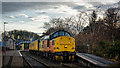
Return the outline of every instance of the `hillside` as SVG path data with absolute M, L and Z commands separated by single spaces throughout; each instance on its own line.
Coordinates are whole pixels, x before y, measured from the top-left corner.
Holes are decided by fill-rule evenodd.
M 34 40 L 39 39 L 39 35 L 36 34 L 32 32 L 30 32 L 23 30 L 15 30 L 7 32 L 6 38 L 7 37 L 11 37 L 15 40 L 27 41 L 32 40 L 30 41 Z

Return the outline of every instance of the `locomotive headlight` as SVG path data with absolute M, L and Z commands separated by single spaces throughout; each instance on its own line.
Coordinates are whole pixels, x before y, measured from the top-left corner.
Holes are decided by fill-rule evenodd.
M 67 45 L 65 45 L 64 48 L 67 48 Z

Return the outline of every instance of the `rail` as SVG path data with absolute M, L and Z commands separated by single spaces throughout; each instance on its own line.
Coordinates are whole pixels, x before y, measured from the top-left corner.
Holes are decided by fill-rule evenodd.
M 42 64 L 45 68 L 53 68 L 49 65 L 41 61 L 40 61 L 36 58 L 29 55 L 26 55 L 22 53 L 23 56 L 22 56 L 24 61 L 24 65 L 26 67 L 28 66 L 28 68 L 34 68 L 34 66 L 33 63 L 30 63 L 30 61 L 28 61 L 28 57 L 36 62 L 38 62 L 39 64 Z M 25 61 L 27 63 L 27 65 L 25 65 Z M 27 58 L 27 59 L 26 58 Z M 33 62 L 33 61 L 32 62 Z

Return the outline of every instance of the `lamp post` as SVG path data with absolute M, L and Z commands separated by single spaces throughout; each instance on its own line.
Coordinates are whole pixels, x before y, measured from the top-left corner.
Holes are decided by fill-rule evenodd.
M 4 33 L 3 40 L 4 46 L 3 51 L 5 55 L 6 53 L 6 48 L 5 37 L 6 33 L 5 35 L 6 31 L 5 33 L 5 24 L 8 24 L 8 22 L 4 22 Z
M 4 27 L 4 32 L 2 33 L 4 33 L 2 37 L 3 46 L 2 47 L 2 62 L 3 64 L 4 62 L 4 57 L 6 54 L 6 50 L 5 46 L 6 48 L 5 43 L 5 24 L 9 24 L 6 22 L 3 23 Z M 2 64 L 3 68 L 5 66 Z

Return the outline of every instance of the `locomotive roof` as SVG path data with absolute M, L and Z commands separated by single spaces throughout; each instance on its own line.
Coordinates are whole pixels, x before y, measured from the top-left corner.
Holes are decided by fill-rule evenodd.
M 61 31 L 68 32 L 70 34 L 68 31 L 64 30 L 56 30 L 58 31 L 54 31 L 54 32 L 49 35 L 51 35 L 57 32 Z
M 68 32 L 70 34 L 68 31 L 64 30 L 58 30 L 56 31 L 55 31 L 49 34 L 50 35 L 43 36 L 43 37 L 39 39 L 43 40 L 41 39 L 49 39 L 51 37 L 49 36 L 57 32 L 61 31 Z

